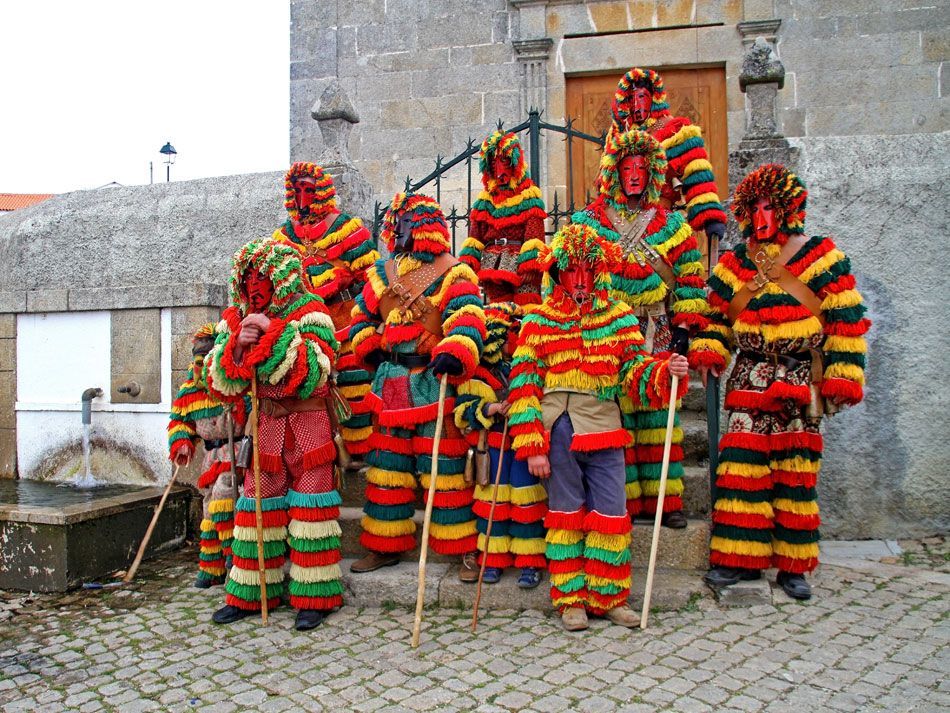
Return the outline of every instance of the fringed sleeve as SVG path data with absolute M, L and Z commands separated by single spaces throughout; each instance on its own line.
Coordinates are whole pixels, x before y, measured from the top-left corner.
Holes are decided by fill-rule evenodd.
M 736 273 L 740 268 L 739 261 L 734 252 L 728 252 L 723 254 L 708 281 L 708 300 L 709 310 L 707 323 L 698 331 L 690 344 L 688 356 L 691 368 L 708 367 L 722 372 L 729 362 L 732 348 L 733 332 L 727 316 L 729 304 L 736 292 L 746 282 L 738 277 Z
M 441 354 L 448 354 L 456 358 L 462 364 L 463 370 L 462 374 L 457 376 L 449 376 L 448 381 L 454 385 L 458 385 L 471 378 L 480 360 L 486 334 L 484 310 L 475 275 L 467 265 L 459 264 L 448 271 L 444 276 L 438 290 L 430 299 L 438 305 L 442 315 L 444 337 L 431 352 L 433 360 Z
M 692 124 L 686 124 L 672 135 L 660 142 L 666 153 L 669 165 L 673 172 L 682 181 L 682 189 L 687 208 L 687 219 L 694 230 L 702 230 L 709 223 L 726 223 L 726 216 L 718 196 L 712 169 L 701 133 L 700 127 Z
M 463 243 L 458 256 L 460 261 L 469 267 L 473 272 L 478 273 L 481 268 L 481 259 L 484 248 L 484 244 L 479 239 L 469 236 Z
M 460 429 L 489 429 L 493 424 L 493 419 L 484 414 L 484 407 L 498 400 L 494 390 L 487 382 L 488 375 L 484 373 L 484 367 L 480 367 L 473 378 L 457 386 L 454 414 L 455 425 Z
M 516 350 L 513 359 L 508 401 L 512 404 L 509 411 L 509 428 L 517 458 L 523 460 L 534 455 L 547 455 L 550 445 L 550 435 L 543 426 L 541 407 L 543 392 L 545 366 L 540 360 L 532 343 L 532 336 L 538 329 L 531 314 L 524 318 Z
M 385 267 L 385 261 L 380 259 L 366 273 L 367 281 L 361 293 L 357 295 L 351 315 L 351 323 L 349 334 L 355 356 L 362 366 L 369 368 L 364 359 L 373 351 L 381 348 L 382 340 L 379 330 L 381 323 L 381 318 L 379 310 L 379 297 L 386 288 Z
M 200 407 L 200 403 L 208 398 L 207 393 L 196 384 L 194 378 L 194 366 L 190 366 L 187 379 L 182 383 L 171 408 L 168 428 L 169 458 L 173 460 L 179 451 L 186 443 L 196 447 L 199 439 L 195 425 L 195 409 Z
M 692 229 L 679 212 L 670 212 L 665 225 L 657 239 L 652 235 L 650 241 L 672 269 L 674 280 L 671 308 L 673 313 L 672 325 L 688 329 L 691 335 L 695 335 L 701 331 L 709 324 L 711 309 L 706 298 L 704 269 L 701 262 L 701 255 Z

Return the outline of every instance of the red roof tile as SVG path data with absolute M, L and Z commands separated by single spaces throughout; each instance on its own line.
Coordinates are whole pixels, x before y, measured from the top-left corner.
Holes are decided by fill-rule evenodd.
M 24 194 L 0 193 L 0 211 L 10 211 L 27 207 L 51 198 L 54 194 Z

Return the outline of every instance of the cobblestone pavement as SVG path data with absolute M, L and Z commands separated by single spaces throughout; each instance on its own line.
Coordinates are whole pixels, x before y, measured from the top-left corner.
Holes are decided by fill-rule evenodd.
M 293 632 L 291 611 L 278 609 L 265 630 L 253 618 L 224 629 L 208 622 L 220 599 L 220 590 L 192 590 L 192 552 L 186 551 L 144 565 L 140 580 L 132 588 L 38 596 L 0 592 L 0 709 L 5 711 L 190 710 L 385 710 L 678 711 L 945 711 L 950 709 L 950 622 L 947 617 L 950 576 L 930 569 L 875 563 L 859 570 L 824 566 L 813 579 L 815 598 L 804 605 L 775 592 L 775 606 L 722 610 L 709 598 L 698 599 L 681 611 L 656 614 L 648 631 L 629 631 L 597 621 L 585 634 L 566 634 L 555 619 L 536 612 L 485 612 L 476 637 L 469 632 L 470 612 L 455 610 L 427 611 L 421 648 L 413 652 L 408 643 L 413 614 L 405 609 L 343 609 L 312 633 Z

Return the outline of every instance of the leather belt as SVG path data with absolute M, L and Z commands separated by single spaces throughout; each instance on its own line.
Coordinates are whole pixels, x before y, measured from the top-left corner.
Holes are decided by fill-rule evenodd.
M 348 287 L 325 299 L 323 303 L 330 305 L 355 300 L 356 296 L 360 293 L 360 290 L 355 290 L 351 287 Z
M 522 242 L 514 239 L 503 238 L 499 238 L 488 242 L 486 247 L 493 246 L 500 246 L 502 247 L 510 245 L 516 245 L 520 246 L 521 243 Z
M 278 399 L 260 398 L 258 401 L 260 412 L 274 417 L 283 417 L 293 413 L 327 411 L 328 407 L 327 399 L 323 397 L 312 397 L 304 400 L 294 399 Z
M 789 369 L 794 369 L 800 364 L 807 361 L 811 361 L 812 357 L 812 353 L 808 351 L 804 351 L 790 354 L 783 354 L 771 352 L 758 352 L 743 350 L 739 350 L 739 356 L 758 362 L 769 362 L 776 366 L 781 365 Z
M 210 451 L 221 447 L 228 443 L 227 439 L 203 439 L 204 447 L 206 451 Z
M 385 352 L 385 360 L 395 364 L 401 365 L 409 368 L 418 367 L 427 367 L 431 360 L 430 355 L 413 354 L 409 354 L 394 352 Z

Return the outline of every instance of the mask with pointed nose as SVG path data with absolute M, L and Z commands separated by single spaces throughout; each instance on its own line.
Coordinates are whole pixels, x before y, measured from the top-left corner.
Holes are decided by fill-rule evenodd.
M 558 272 L 558 282 L 579 307 L 589 301 L 594 290 L 594 272 L 590 265 L 585 262 L 570 263 L 568 268 Z
M 274 293 L 273 282 L 258 269 L 252 269 L 245 274 L 244 279 L 244 288 L 249 304 L 249 311 L 252 313 L 258 313 L 263 312 L 270 303 Z
M 626 197 L 639 200 L 646 190 L 648 181 L 648 165 L 646 157 L 641 155 L 627 155 L 618 163 L 618 172 L 621 186 L 621 190 Z
M 302 218 L 309 216 L 311 211 L 310 208 L 314 201 L 316 196 L 316 182 L 314 178 L 310 177 L 300 177 L 293 181 L 293 187 L 295 198 L 295 203 L 299 216 Z
M 400 216 L 395 228 L 395 234 L 394 253 L 408 253 L 412 251 L 414 242 L 412 238 L 412 219 L 410 213 L 405 213 Z
M 633 92 L 631 99 L 631 109 L 630 114 L 635 124 L 641 124 L 647 120 L 650 116 L 652 107 L 652 94 L 646 87 L 636 87 Z
M 766 242 L 773 241 L 776 237 L 778 233 L 778 225 L 776 213 L 769 199 L 765 198 L 759 198 L 754 204 L 752 210 L 752 223 L 754 239 L 759 242 Z

